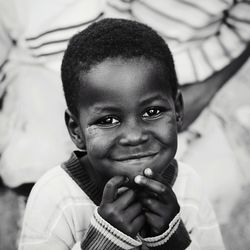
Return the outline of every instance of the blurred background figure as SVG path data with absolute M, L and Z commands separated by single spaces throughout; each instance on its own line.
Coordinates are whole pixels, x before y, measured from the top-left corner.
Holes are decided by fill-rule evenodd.
M 208 1 L 190 0 L 58 0 L 51 1 L 29 0 L 0 0 L 0 171 L 0 175 L 5 185 L 14 188 L 28 186 L 26 196 L 31 186 L 47 169 L 68 158 L 73 146 L 66 131 L 63 119 L 65 106 L 59 72 L 62 56 L 68 41 L 72 35 L 88 26 L 92 22 L 103 17 L 116 17 L 133 19 L 147 24 L 159 32 L 167 41 L 173 53 L 179 80 L 184 97 L 185 115 L 183 130 L 179 137 L 179 145 L 178 158 L 195 167 L 209 187 L 207 191 L 215 206 L 219 221 L 225 226 L 224 235 L 231 231 L 229 238 L 237 234 L 232 228 L 232 213 L 234 217 L 234 226 L 237 222 L 238 204 L 247 204 L 247 200 L 237 202 L 239 197 L 245 194 L 250 178 L 248 167 L 250 160 L 250 73 L 250 62 L 245 63 L 249 56 L 250 26 L 250 0 L 212 0 Z M 241 209 L 247 213 L 245 206 L 241 205 Z M 246 217 L 241 214 L 239 221 Z
M 0 0 L 0 218 L 1 222 L 0 229 L 0 250 L 17 250 L 16 244 L 23 211 L 25 206 L 25 199 L 23 195 L 27 196 L 34 182 L 49 168 L 68 158 L 73 146 L 66 130 L 63 116 L 66 105 L 64 100 L 60 75 L 60 66 L 63 53 L 71 36 L 86 27 L 92 22 L 102 17 L 103 13 L 103 0 L 56 0 L 52 1 L 44 0 Z M 15 192 L 6 187 L 15 188 Z
M 48 166 L 53 166 L 66 159 L 73 146 L 71 143 L 65 127 L 63 114 L 66 107 L 64 101 L 60 77 L 60 68 L 62 56 L 70 37 L 77 32 L 85 28 L 90 23 L 99 19 L 103 15 L 102 8 L 102 1 L 90 0 L 57 0 L 53 1 L 27 0 L 22 1 L 14 0 L 7 1 L 0 0 L 0 95 L 1 99 L 0 122 L 0 174 L 5 184 L 10 187 L 17 187 L 25 183 L 33 183 L 47 170 Z

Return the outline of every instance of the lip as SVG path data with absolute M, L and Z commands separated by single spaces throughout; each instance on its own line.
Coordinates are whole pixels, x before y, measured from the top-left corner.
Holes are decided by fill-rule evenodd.
M 153 158 L 153 157 L 158 154 L 156 153 L 137 153 L 139 154 L 126 155 L 118 157 L 112 160 L 114 160 L 119 162 L 132 161 L 139 161 L 148 160 L 149 158 Z

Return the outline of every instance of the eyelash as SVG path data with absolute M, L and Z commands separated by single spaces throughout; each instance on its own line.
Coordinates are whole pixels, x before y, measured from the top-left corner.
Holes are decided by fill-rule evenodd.
M 158 107 L 149 107 L 142 115 L 142 119 L 145 120 L 152 120 L 156 119 L 162 115 L 166 110 L 166 108 L 156 106 Z M 116 116 L 109 115 L 97 120 L 95 123 L 97 125 L 105 127 L 112 127 L 117 125 L 122 121 Z M 148 113 L 152 111 L 154 112 L 151 114 Z
M 158 107 L 158 106 L 156 107 L 150 107 L 145 111 L 143 115 L 142 114 L 143 119 L 156 119 L 162 115 L 162 113 L 166 111 L 166 108 L 162 107 Z M 154 112 L 151 114 L 148 113 L 149 112 L 152 111 Z M 145 115 L 147 113 L 149 114 Z M 156 114 L 155 112 L 156 110 Z
M 120 124 L 120 121 L 117 117 L 113 116 L 107 116 L 102 118 L 97 120 L 96 123 L 97 125 L 106 126 L 114 126 L 118 124 L 119 122 Z M 115 118 L 116 122 L 111 122 L 107 120 L 112 120 L 112 119 L 114 120 Z

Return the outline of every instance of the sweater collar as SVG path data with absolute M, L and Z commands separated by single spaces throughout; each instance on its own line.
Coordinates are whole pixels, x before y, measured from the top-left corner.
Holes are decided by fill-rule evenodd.
M 103 190 L 96 183 L 92 181 L 85 167 L 80 160 L 81 158 L 86 156 L 86 153 L 81 151 L 74 151 L 69 159 L 61 165 L 61 166 L 78 185 L 90 198 L 97 206 L 100 205 Z M 162 177 L 172 186 L 174 185 L 178 172 L 178 166 L 177 162 L 174 158 L 169 165 L 169 167 L 163 172 Z

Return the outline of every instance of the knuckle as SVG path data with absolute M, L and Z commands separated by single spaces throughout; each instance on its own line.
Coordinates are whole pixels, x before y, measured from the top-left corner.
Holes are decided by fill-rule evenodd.
M 124 217 L 120 216 L 116 215 L 118 216 L 115 216 L 116 220 L 119 225 L 124 226 L 126 222 L 125 223 Z
M 106 207 L 105 205 L 104 211 L 107 216 L 107 217 L 112 218 L 116 218 L 117 216 L 117 212 L 115 208 L 113 207 L 115 206 L 111 206 L 107 205 Z
M 160 191 L 161 193 L 165 193 L 167 190 L 166 186 L 162 185 L 161 184 Z
M 120 216 L 119 215 L 119 211 L 114 207 L 113 206 L 110 210 L 110 216 L 114 217 L 115 218 L 119 218 Z
M 101 216 L 105 219 L 110 218 L 112 215 L 112 207 L 105 205 L 103 205 L 99 207 L 98 211 Z
M 147 200 L 146 198 L 146 202 L 150 207 L 153 203 L 152 200 L 153 199 L 149 198 Z
M 109 182 L 105 185 L 104 192 L 104 193 L 108 193 L 112 190 L 113 186 L 111 182 Z
M 108 181 L 106 185 L 110 186 L 108 187 L 112 187 L 116 186 L 122 181 L 123 177 L 121 176 L 115 176 L 113 177 Z
M 112 187 L 116 184 L 115 183 L 114 179 L 112 179 L 108 181 L 106 185 L 106 188 L 109 189 L 114 188 Z
M 134 236 L 135 233 L 133 227 L 129 225 L 127 227 L 127 231 L 128 235 L 133 236 Z

